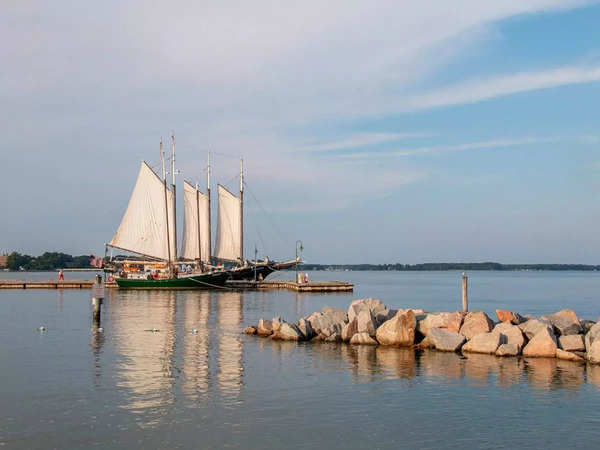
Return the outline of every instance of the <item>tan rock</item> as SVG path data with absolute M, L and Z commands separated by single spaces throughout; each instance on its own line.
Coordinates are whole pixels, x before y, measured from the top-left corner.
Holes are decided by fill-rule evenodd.
M 585 361 L 582 357 L 577 355 L 577 354 L 567 351 L 558 348 L 556 352 L 556 356 L 558 359 L 572 361 L 580 362 L 584 362 Z
M 486 332 L 475 335 L 462 347 L 462 351 L 465 352 L 492 354 L 496 352 L 501 343 L 502 335 L 499 333 Z
M 352 336 L 352 337 L 349 344 L 366 345 L 376 345 L 379 343 L 374 339 L 367 333 L 357 333 Z
M 532 338 L 539 332 L 543 329 L 548 329 L 553 334 L 553 327 L 550 321 L 533 318 L 528 320 L 525 322 L 520 324 L 519 327 L 528 339 Z
M 388 309 L 384 303 L 377 299 L 371 298 L 365 298 L 356 300 L 351 303 L 348 309 L 347 316 L 347 321 L 350 322 L 356 318 L 360 312 L 365 310 L 370 312 L 373 317 L 377 319 L 380 315 L 382 319 L 387 318 L 388 314 L 389 314 Z
M 357 333 L 367 333 L 371 336 L 375 336 L 376 331 L 377 327 L 376 321 L 370 311 L 366 309 L 362 309 L 356 317 L 357 327 Z
M 294 341 L 298 341 L 303 340 L 303 335 L 295 324 L 291 324 L 283 321 L 279 321 L 278 325 L 278 329 L 271 335 L 271 339 L 277 340 Z
M 325 342 L 342 342 L 341 332 L 335 332 L 331 334 L 324 339 Z
M 432 328 L 419 346 L 423 348 L 434 348 L 441 351 L 449 351 L 454 352 L 460 350 L 466 340 L 464 336 L 456 332 L 440 328 Z
M 376 333 L 377 341 L 383 345 L 411 346 L 414 345 L 416 325 L 416 317 L 412 310 L 408 310 L 404 312 L 400 311 L 391 319 L 385 322 L 377 329 Z
M 442 328 L 457 332 L 459 331 L 463 318 L 463 314 L 457 311 L 452 313 L 448 312 L 432 313 L 425 314 L 423 313 L 418 313 L 419 317 L 417 328 L 418 331 L 426 337 L 430 329 L 435 328 Z
M 544 328 L 536 334 L 523 349 L 523 356 L 532 357 L 555 357 L 557 348 L 556 339 L 553 333 L 546 328 Z
M 568 352 L 579 351 L 585 351 L 585 346 L 584 339 L 583 335 L 563 335 L 558 338 L 559 347 L 563 350 Z
M 497 317 L 500 322 L 509 322 L 517 325 L 523 322 L 525 319 L 517 313 L 508 310 L 496 309 L 496 313 Z
M 593 343 L 599 336 L 600 338 L 600 322 L 592 326 L 585 336 L 585 343 L 586 351 L 590 350 Z
M 467 314 L 464 319 L 463 323 L 459 331 L 459 333 L 466 337 L 468 341 L 474 336 L 478 334 L 485 333 L 489 333 L 492 329 L 493 323 L 485 313 L 481 311 L 475 311 Z
M 245 328 L 244 331 L 245 334 L 253 335 L 257 333 L 257 328 L 256 328 L 252 326 L 249 326 Z
M 591 346 L 587 351 L 586 357 L 587 356 L 588 361 L 593 364 L 600 364 L 600 339 L 595 339 Z
M 495 352 L 496 356 L 516 356 L 520 353 L 520 348 L 515 344 L 505 343 L 507 344 L 501 344 Z
M 514 344 L 518 346 L 519 352 L 525 344 L 525 338 L 520 328 L 517 326 L 509 322 L 503 322 L 496 325 L 492 331 L 492 333 L 500 334 L 505 337 L 505 343 L 510 344 Z
M 305 318 L 301 318 L 298 322 L 297 327 L 302 334 L 305 341 L 306 340 L 311 340 L 316 334 L 316 333 L 310 324 Z
M 270 320 L 264 319 L 260 319 L 258 323 L 257 332 L 258 335 L 265 336 L 270 336 L 273 332 L 273 328 L 272 323 Z

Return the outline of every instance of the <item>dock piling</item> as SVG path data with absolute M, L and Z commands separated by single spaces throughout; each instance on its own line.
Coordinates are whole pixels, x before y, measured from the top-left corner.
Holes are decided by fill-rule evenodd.
M 462 311 L 466 313 L 467 311 L 468 313 L 468 278 L 465 271 L 464 273 L 463 271 L 462 278 Z
M 101 322 L 101 308 L 103 303 L 103 299 L 101 298 L 94 297 L 93 299 L 92 297 L 93 317 L 93 325 L 97 327 L 99 327 Z

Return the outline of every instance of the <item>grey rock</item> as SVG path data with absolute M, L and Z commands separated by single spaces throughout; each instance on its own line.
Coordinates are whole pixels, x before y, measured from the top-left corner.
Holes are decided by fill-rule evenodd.
M 335 332 L 333 333 L 324 339 L 325 342 L 342 342 L 342 338 L 340 333 L 339 332 Z
M 467 343 L 463 345 L 462 350 L 464 352 L 481 353 L 490 354 L 494 354 L 502 342 L 503 335 L 499 333 L 484 332 L 473 336 Z
M 600 335 L 600 322 L 592 326 L 588 332 L 585 336 L 585 344 L 586 352 L 590 350 L 593 343 Z
M 589 362 L 593 364 L 600 364 L 600 339 L 595 339 L 588 350 L 586 355 Z
M 377 299 L 371 298 L 364 299 L 359 299 L 352 302 L 349 307 L 347 317 L 349 323 L 356 318 L 360 312 L 365 310 L 369 311 L 376 321 L 386 321 L 390 313 L 384 303 Z
M 563 350 L 568 352 L 579 351 L 585 351 L 584 335 L 563 335 L 558 338 L 559 347 Z
M 595 322 L 591 320 L 580 320 L 580 325 L 581 325 L 583 330 L 583 334 L 587 334 L 596 322 Z
M 496 356 L 516 356 L 520 353 L 520 349 L 516 344 L 504 343 L 506 344 L 501 344 L 495 352 Z
M 371 336 L 375 336 L 377 326 L 376 322 L 374 318 L 369 310 L 363 309 L 358 314 L 356 317 L 357 327 L 357 333 L 367 333 Z
M 278 340 L 295 341 L 299 341 L 303 339 L 303 335 L 296 325 L 285 322 L 280 322 L 279 328 L 274 333 L 271 337 L 271 339 Z
M 549 320 L 560 335 L 566 335 L 581 334 L 583 331 L 579 320 L 575 312 L 571 309 L 565 309 L 550 315 L 542 316 L 542 319 Z
M 466 340 L 464 336 L 456 332 L 440 328 L 432 328 L 429 332 L 425 339 L 423 340 L 422 345 L 424 347 L 432 347 L 441 351 L 458 351 L 462 347 Z
M 523 323 L 519 325 L 519 327 L 528 339 L 532 339 L 536 334 L 544 329 L 546 329 L 553 333 L 553 327 L 550 321 L 537 319 L 533 318 L 535 319 L 530 319 Z
M 310 340 L 317 335 L 316 334 L 309 321 L 304 318 L 301 318 L 298 322 L 297 327 L 302 334 L 305 340 Z

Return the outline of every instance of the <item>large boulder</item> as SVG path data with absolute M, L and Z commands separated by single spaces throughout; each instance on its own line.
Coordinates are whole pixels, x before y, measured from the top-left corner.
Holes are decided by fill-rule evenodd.
M 554 314 L 542 316 L 542 319 L 549 320 L 560 335 L 566 335 L 581 334 L 583 331 L 579 319 L 576 314 L 572 309 L 564 309 Z
M 345 342 L 349 342 L 354 335 L 358 332 L 358 327 L 357 320 L 355 317 L 355 319 L 348 323 L 344 325 L 342 329 L 341 336 L 343 341 Z
M 334 321 L 338 323 L 348 323 L 348 316 L 345 310 L 338 309 L 327 306 L 322 308 L 322 314 L 330 317 Z
M 452 313 L 448 312 L 431 313 L 420 315 L 418 320 L 417 329 L 422 335 L 426 336 L 431 328 L 443 328 L 452 331 L 459 332 L 463 318 L 463 314 L 457 311 Z
M 504 335 L 505 339 L 505 343 L 510 344 L 514 344 L 518 346 L 519 352 L 525 344 L 525 339 L 521 330 L 518 326 L 514 325 L 510 322 L 503 322 L 496 325 L 492 331 L 492 333 Z
M 284 321 L 278 316 L 277 316 L 272 319 L 272 323 L 273 333 L 274 334 L 278 332 L 281 326 Z
M 508 322 L 517 325 L 523 322 L 525 319 L 517 313 L 512 311 L 499 309 L 496 309 L 496 313 L 497 317 L 500 322 Z
M 334 309 L 326 306 L 321 313 L 317 312 L 313 313 L 306 319 L 310 324 L 317 335 L 324 335 L 325 338 L 336 332 L 340 334 L 343 327 L 347 322 L 347 314 L 343 311 Z
M 429 332 L 425 339 L 422 341 L 421 346 L 425 348 L 431 347 L 441 351 L 449 351 L 454 352 L 460 350 L 466 340 L 464 336 L 456 332 L 440 328 L 432 328 Z
M 585 346 L 584 339 L 583 335 L 563 335 L 558 338 L 559 347 L 563 350 L 568 352 L 579 351 L 585 351 Z
M 377 299 L 371 298 L 367 298 L 365 299 L 359 299 L 352 302 L 348 309 L 347 318 L 348 322 L 353 321 L 361 311 L 369 311 L 374 318 L 378 325 L 382 323 L 390 318 L 390 312 L 384 303 Z
M 467 314 L 464 319 L 463 323 L 459 331 L 459 333 L 466 337 L 468 341 L 474 336 L 483 333 L 487 333 L 491 331 L 493 327 L 493 323 L 485 313 L 481 311 L 475 311 Z
M 349 344 L 370 345 L 376 345 L 379 343 L 374 339 L 367 333 L 357 333 L 352 336 L 352 337 Z
M 316 333 L 310 324 L 305 318 L 301 318 L 298 322 L 297 327 L 302 334 L 305 340 L 311 340 L 316 334 Z
M 532 339 L 535 335 L 544 329 L 546 329 L 553 333 L 553 327 L 550 321 L 533 318 L 526 321 L 520 324 L 519 327 L 528 339 Z
M 589 362 L 593 364 L 600 364 L 600 339 L 595 339 L 588 350 L 586 356 Z
M 557 359 L 572 361 L 581 362 L 585 361 L 584 358 L 572 352 L 566 351 L 559 348 L 558 347 L 556 354 Z
M 556 339 L 552 331 L 547 328 L 542 328 L 529 342 L 523 349 L 523 356 L 536 357 L 555 357 L 557 348 Z
M 265 319 L 260 319 L 258 323 L 257 332 L 258 335 L 265 336 L 269 336 L 273 334 L 273 330 L 272 321 Z
M 377 325 L 376 320 L 373 316 L 370 310 L 366 309 L 362 309 L 358 314 L 355 319 L 357 324 L 357 333 L 367 333 L 371 336 L 375 336 Z
M 385 322 L 377 329 L 376 334 L 377 341 L 383 345 L 412 346 L 415 340 L 415 332 L 417 324 L 416 318 L 414 312 L 411 310 L 403 311 L 399 310 L 393 318 Z
M 278 340 L 294 341 L 298 341 L 303 340 L 303 336 L 301 332 L 295 324 L 288 323 L 281 320 L 277 329 L 271 337 L 271 339 Z
M 504 343 L 506 344 L 501 344 L 495 352 L 496 356 L 516 356 L 520 353 L 520 349 L 516 344 Z
M 503 335 L 499 333 L 484 332 L 486 333 L 481 333 L 474 336 L 461 348 L 463 352 L 481 353 L 488 354 L 494 354 L 498 348 L 503 343 Z
M 593 343 L 599 336 L 600 338 L 600 322 L 592 326 L 585 336 L 585 345 L 586 351 L 590 350 Z
M 580 320 L 580 324 L 581 324 L 583 330 L 583 334 L 587 334 L 590 330 L 595 324 L 597 322 L 595 322 L 591 320 L 587 320 L 583 319 L 585 320 Z

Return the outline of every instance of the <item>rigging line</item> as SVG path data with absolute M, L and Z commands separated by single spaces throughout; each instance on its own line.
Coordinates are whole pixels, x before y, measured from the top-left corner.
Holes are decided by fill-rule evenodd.
M 291 242 L 289 236 L 285 235 L 277 225 L 274 220 L 272 216 L 262 205 L 254 194 L 252 190 L 251 190 L 244 181 L 244 185 L 252 197 L 259 207 L 267 217 L 270 221 L 273 227 L 278 234 L 278 236 L 281 240 L 282 244 L 286 245 L 287 242 Z

